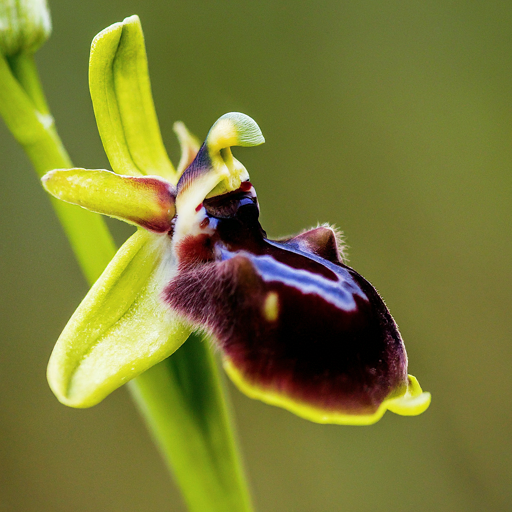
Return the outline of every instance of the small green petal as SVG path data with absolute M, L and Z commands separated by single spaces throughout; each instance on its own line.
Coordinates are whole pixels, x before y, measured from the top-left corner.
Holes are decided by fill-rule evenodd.
M 178 179 L 185 170 L 193 161 L 201 145 L 200 141 L 192 134 L 189 131 L 183 122 L 179 121 L 173 124 L 173 129 L 179 140 L 181 151 L 181 156 L 177 171 Z
M 99 33 L 92 42 L 89 72 L 89 85 L 98 127 L 105 151 L 114 170 L 120 174 L 138 175 L 143 174 L 159 175 L 175 183 L 177 179 L 175 171 L 168 157 L 163 144 L 152 97 L 143 33 L 138 16 L 131 16 L 120 23 L 116 23 Z
M 167 236 L 155 235 L 139 229 L 122 247 L 75 312 L 57 342 L 50 359 L 48 369 L 48 380 L 51 388 L 61 402 L 72 407 L 89 407 L 98 403 L 111 392 L 170 355 L 187 339 L 191 330 L 168 309 L 160 299 L 163 287 L 173 273 L 173 264 L 169 257 L 170 251 L 170 241 Z
M 47 173 L 42 179 L 44 188 L 55 197 L 66 202 L 78 205 L 94 212 L 111 216 L 156 232 L 168 232 L 171 228 L 171 221 L 175 213 L 175 196 L 174 187 L 160 177 L 139 177 L 123 176 L 104 170 L 67 169 L 58 169 Z

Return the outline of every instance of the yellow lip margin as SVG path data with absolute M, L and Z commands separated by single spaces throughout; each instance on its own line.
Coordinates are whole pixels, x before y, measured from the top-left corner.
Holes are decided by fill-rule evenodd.
M 240 372 L 227 357 L 223 362 L 224 369 L 230 378 L 240 391 L 251 398 L 260 400 L 267 404 L 283 408 L 298 416 L 313 422 L 324 424 L 355 425 L 370 425 L 379 421 L 388 409 L 396 414 L 408 416 L 413 416 L 421 414 L 429 407 L 431 400 L 431 393 L 423 392 L 416 378 L 412 375 L 408 375 L 408 385 L 403 394 L 384 400 L 375 413 L 371 414 L 350 414 L 319 409 L 304 403 L 294 401 L 279 392 L 262 388 L 246 380 Z

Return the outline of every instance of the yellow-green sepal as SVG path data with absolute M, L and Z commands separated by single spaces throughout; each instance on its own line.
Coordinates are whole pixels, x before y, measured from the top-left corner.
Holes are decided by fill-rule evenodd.
M 73 169 L 59 169 L 51 171 L 42 178 L 43 187 L 55 197 L 63 201 L 80 206 L 94 212 L 104 214 L 153 231 L 163 233 L 171 230 L 171 221 L 175 214 L 175 191 L 173 186 L 165 180 L 156 176 L 122 176 L 106 170 L 90 170 L 75 168 Z
M 95 405 L 117 388 L 167 357 L 180 347 L 192 330 L 170 311 L 162 300 L 163 289 L 175 270 L 169 251 L 170 239 L 165 235 L 155 235 L 140 228 L 121 248 L 75 312 L 57 342 L 50 359 L 47 373 L 50 387 L 61 402 L 69 406 L 82 408 Z
M 368 414 L 354 414 L 318 408 L 305 403 L 298 402 L 281 392 L 271 389 L 267 389 L 247 380 L 239 370 L 226 358 L 223 363 L 225 371 L 239 390 L 249 397 L 271 405 L 283 408 L 303 418 L 316 423 L 327 424 L 352 425 L 371 425 L 380 420 L 384 414 L 388 410 L 400 415 L 412 416 L 421 414 L 430 406 L 431 396 L 429 392 L 423 392 L 416 378 L 410 375 L 408 377 L 408 383 L 400 393 L 383 401 L 375 412 Z
M 176 184 L 176 173 L 164 148 L 152 97 L 143 33 L 138 16 L 130 16 L 120 23 L 115 23 L 98 34 L 93 41 L 91 49 L 89 69 L 89 85 L 98 127 L 105 151 L 114 171 L 120 174 L 138 175 L 143 174 L 159 175 Z

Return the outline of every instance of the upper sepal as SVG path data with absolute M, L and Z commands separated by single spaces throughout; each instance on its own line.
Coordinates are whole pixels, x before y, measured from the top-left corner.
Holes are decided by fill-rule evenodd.
M 47 375 L 50 387 L 61 402 L 72 407 L 89 407 L 99 402 L 112 391 L 170 355 L 186 340 L 191 331 L 161 300 L 163 284 L 170 279 L 174 271 L 174 266 L 170 256 L 168 236 L 155 235 L 139 229 L 121 248 L 75 312 L 59 338 L 50 358 Z
M 60 169 L 51 171 L 42 178 L 43 187 L 51 194 L 61 200 L 78 205 L 94 212 L 114 217 L 158 233 L 170 232 L 172 226 L 171 222 L 175 214 L 175 189 L 170 183 L 157 176 L 146 176 L 142 177 L 122 176 L 106 170 L 77 169 Z
M 126 18 L 122 23 L 116 23 L 102 31 L 94 38 L 91 49 L 89 69 L 89 84 L 96 120 L 105 151 L 114 171 L 120 174 L 138 175 L 143 174 L 159 175 L 176 184 L 175 171 L 167 155 L 162 139 L 152 97 L 143 33 L 138 15 Z

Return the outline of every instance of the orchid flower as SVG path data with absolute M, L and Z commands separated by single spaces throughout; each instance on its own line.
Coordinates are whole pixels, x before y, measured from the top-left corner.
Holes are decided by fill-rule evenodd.
M 407 356 L 398 328 L 375 288 L 345 263 L 335 229 L 324 225 L 284 240 L 270 241 L 260 225 L 257 196 L 245 167 L 232 155 L 231 146 L 257 146 L 265 141 L 255 120 L 241 113 L 227 113 L 214 123 L 202 145 L 179 122 L 175 127 L 183 153 L 176 171 L 164 149 L 152 100 L 142 33 L 137 16 L 102 31 L 93 41 L 90 65 L 90 87 L 100 135 L 113 170 L 58 169 L 43 177 L 44 189 L 61 200 L 134 224 L 139 229 L 121 248 L 75 312 L 57 342 L 49 362 L 48 381 L 59 401 L 73 407 L 92 407 L 117 388 L 175 352 L 195 330 L 205 331 L 220 352 L 225 370 L 238 388 L 249 396 L 287 409 L 314 422 L 344 424 L 372 424 L 388 409 L 402 415 L 418 415 L 430 405 L 430 394 L 423 392 L 415 378 L 407 374 Z

